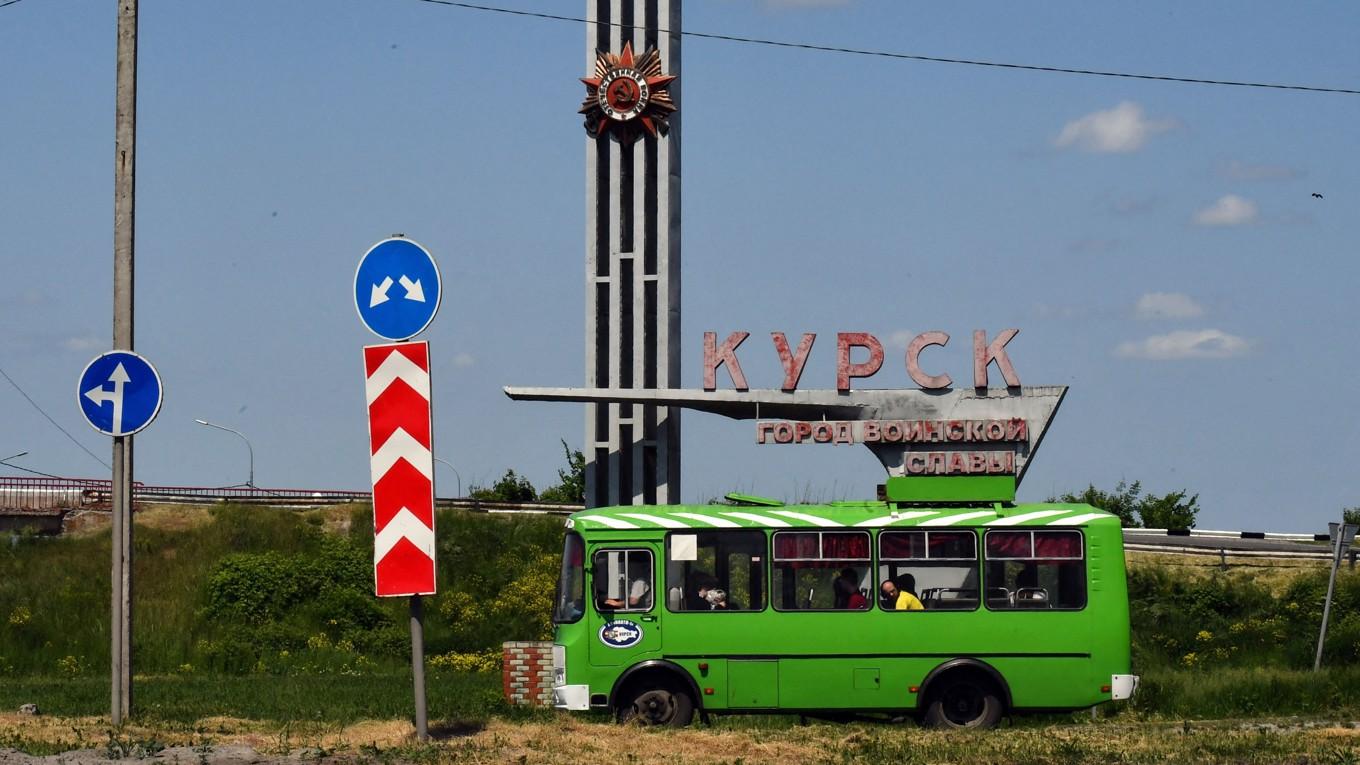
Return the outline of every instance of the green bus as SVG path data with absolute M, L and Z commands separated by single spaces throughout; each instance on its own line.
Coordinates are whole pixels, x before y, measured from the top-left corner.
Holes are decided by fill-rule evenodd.
M 627 506 L 590 509 L 569 516 L 554 616 L 554 704 L 562 710 L 607 710 L 620 719 L 660 725 L 685 726 L 696 713 L 914 714 L 925 724 L 943 727 L 990 727 L 1010 712 L 1074 710 L 1132 696 L 1138 680 L 1130 671 L 1129 617 L 1122 537 L 1119 518 L 1084 504 L 909 504 L 878 501 L 789 506 L 753 499 L 746 505 Z

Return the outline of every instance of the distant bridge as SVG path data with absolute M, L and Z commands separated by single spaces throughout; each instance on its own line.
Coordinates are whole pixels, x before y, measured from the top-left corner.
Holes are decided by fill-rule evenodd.
M 0 532 L 36 525 L 43 533 L 59 533 L 61 521 L 69 512 L 108 511 L 111 506 L 111 480 L 23 477 L 0 477 Z M 136 482 L 133 488 L 134 510 L 138 504 L 153 503 L 176 504 L 220 504 L 225 502 L 287 508 L 299 508 L 371 501 L 371 492 L 307 489 L 269 489 L 246 486 L 219 487 L 154 486 Z M 545 503 L 511 503 L 486 501 L 470 498 L 439 498 L 436 504 L 440 507 L 459 507 L 476 511 L 496 513 L 506 512 L 539 513 L 567 515 L 581 509 L 581 505 Z
M 1227 558 L 1328 559 L 1331 555 L 1327 534 L 1291 534 L 1270 532 L 1157 529 L 1124 529 L 1124 543 L 1127 551 L 1185 555 L 1217 556 L 1226 565 Z M 60 534 L 63 520 L 69 513 L 81 511 L 108 511 L 111 503 L 111 484 L 110 480 L 24 477 L 0 477 L 0 531 L 36 526 L 41 533 Z M 372 500 L 369 492 L 302 489 L 266 489 L 248 486 L 214 487 L 155 486 L 134 483 L 133 503 L 206 504 L 237 503 L 286 508 L 302 508 Z M 529 502 L 525 503 L 490 502 L 470 498 L 438 498 L 437 506 L 493 513 L 525 513 L 567 515 L 583 508 L 579 505 Z

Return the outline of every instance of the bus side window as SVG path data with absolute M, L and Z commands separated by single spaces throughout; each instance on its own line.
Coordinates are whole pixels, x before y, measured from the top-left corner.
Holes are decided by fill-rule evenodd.
M 871 560 L 869 532 L 860 531 L 779 531 L 774 534 L 773 579 L 777 610 L 840 610 L 861 611 L 869 609 Z
M 935 610 L 974 610 L 979 603 L 977 540 L 974 532 L 961 530 L 937 531 L 882 531 L 879 535 L 878 599 L 881 608 L 888 611 Z M 907 593 L 910 597 L 904 598 L 898 593 Z
M 610 549 L 595 552 L 593 572 L 596 610 L 603 612 L 651 611 L 653 600 L 653 569 L 651 552 L 646 550 L 633 550 Z
M 988 531 L 986 535 L 986 562 L 987 607 L 996 610 L 1045 609 L 1080 609 L 1086 606 L 1086 577 L 1083 538 L 1079 531 L 1074 530 L 1008 531 Z
M 756 530 L 672 532 L 666 540 L 666 603 L 668 610 L 682 612 L 734 612 L 763 610 L 765 606 L 765 583 L 766 538 L 764 532 Z

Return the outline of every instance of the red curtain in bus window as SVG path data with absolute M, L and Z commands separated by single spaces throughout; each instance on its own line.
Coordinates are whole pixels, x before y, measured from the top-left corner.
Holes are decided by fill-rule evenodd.
M 866 560 L 870 558 L 868 534 L 863 532 L 825 532 L 822 538 L 822 557 L 826 559 L 846 560 L 857 559 L 862 559 Z
M 920 559 L 925 557 L 925 532 L 885 532 L 880 533 L 880 557 L 887 559 Z
M 1034 533 L 1035 557 L 1044 558 L 1055 558 L 1076 559 L 1081 558 L 1081 538 L 1079 533 L 1068 531 L 1051 531 Z
M 975 536 L 972 532 L 931 532 L 929 539 L 929 557 L 933 559 L 976 559 Z
M 775 550 L 774 555 L 776 559 L 816 559 L 820 557 L 818 541 L 818 535 L 814 533 L 782 532 L 775 535 Z
M 987 554 L 989 558 L 1028 558 L 1033 556 L 1030 544 L 1030 532 L 991 532 L 986 535 L 986 542 Z

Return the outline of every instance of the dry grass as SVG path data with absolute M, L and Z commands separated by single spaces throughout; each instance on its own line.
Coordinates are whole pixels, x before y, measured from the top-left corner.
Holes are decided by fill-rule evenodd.
M 191 724 L 134 724 L 114 733 L 101 718 L 55 718 L 0 715 L 0 745 L 38 752 L 102 748 L 112 741 L 152 742 L 159 747 L 194 747 L 204 753 L 214 747 L 247 746 L 272 757 L 303 752 L 325 761 L 507 763 L 694 763 L 698 765 L 777 763 L 1143 763 L 1348 763 L 1360 761 L 1360 729 L 1349 723 L 1219 721 L 1214 723 L 1113 721 L 1095 724 L 1027 725 L 980 733 L 929 732 L 908 724 L 869 723 L 792 725 L 761 718 L 725 718 L 714 726 L 675 730 L 638 729 L 556 714 L 522 723 L 496 719 L 484 724 L 433 724 L 434 744 L 418 745 L 411 725 L 403 721 L 369 721 L 343 727 L 329 724 L 266 723 L 228 718 L 207 718 Z

